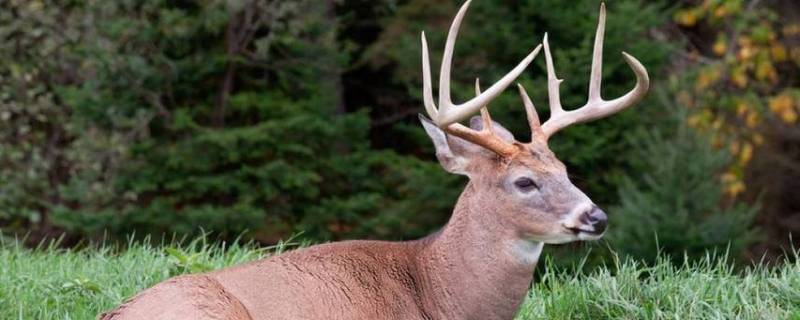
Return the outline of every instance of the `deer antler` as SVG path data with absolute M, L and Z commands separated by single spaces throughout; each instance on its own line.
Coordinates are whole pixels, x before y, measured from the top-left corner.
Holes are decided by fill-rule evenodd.
M 425 107 L 428 114 L 436 125 L 449 133 L 484 147 L 504 156 L 511 156 L 519 149 L 504 141 L 492 132 L 488 111 L 481 111 L 485 125 L 479 132 L 462 125 L 457 122 L 465 119 L 486 106 L 513 82 L 533 60 L 539 52 L 541 45 L 537 46 L 534 50 L 511 71 L 481 94 L 478 88 L 477 96 L 470 100 L 459 105 L 453 104 L 450 93 L 450 73 L 455 42 L 457 37 L 461 22 L 472 0 L 465 2 L 454 19 L 449 31 L 443 56 L 440 74 L 439 95 L 439 107 L 434 103 L 432 91 L 430 65 L 427 43 L 424 32 L 421 34 L 422 48 L 423 85 Z
M 637 59 L 622 51 L 623 57 L 636 75 L 636 85 L 632 90 L 623 96 L 613 100 L 607 101 L 603 100 L 601 96 L 602 60 L 603 40 L 606 15 L 605 6 L 602 2 L 600 10 L 599 20 L 595 39 L 587 103 L 583 107 L 566 112 L 562 107 L 559 94 L 559 85 L 564 80 L 556 78 L 549 46 L 547 33 L 543 39 L 548 77 L 548 94 L 551 113 L 551 117 L 540 127 L 546 140 L 555 133 L 564 128 L 574 124 L 590 121 L 605 117 L 618 112 L 636 103 L 645 95 L 649 88 L 649 78 L 646 69 Z M 525 90 L 520 87 L 521 93 L 526 98 Z

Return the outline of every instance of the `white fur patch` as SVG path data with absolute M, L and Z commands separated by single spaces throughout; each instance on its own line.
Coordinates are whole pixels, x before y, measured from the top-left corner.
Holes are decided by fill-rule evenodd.
M 525 240 L 515 240 L 511 245 L 512 250 L 512 254 L 522 262 L 529 265 L 535 265 L 537 262 L 544 246 L 544 242 Z

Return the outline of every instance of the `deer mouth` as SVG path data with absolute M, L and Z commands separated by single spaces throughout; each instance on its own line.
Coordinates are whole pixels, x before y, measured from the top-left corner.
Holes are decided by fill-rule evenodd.
M 594 230 L 590 230 L 584 229 L 577 227 L 570 227 L 564 226 L 564 228 L 568 230 L 575 235 L 579 235 L 580 233 L 584 233 L 590 235 L 596 236 L 597 235 L 601 235 L 602 233 L 603 232 L 598 232 Z

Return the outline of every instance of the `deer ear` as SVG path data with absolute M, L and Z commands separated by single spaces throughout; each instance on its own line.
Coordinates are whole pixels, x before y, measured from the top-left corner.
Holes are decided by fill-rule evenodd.
M 465 141 L 456 141 L 461 139 L 451 136 L 449 140 L 446 133 L 430 120 L 422 115 L 419 115 L 420 120 L 426 132 L 434 144 L 437 158 L 444 169 L 449 172 L 456 174 L 467 175 L 466 169 L 468 160 L 461 152 L 455 152 L 450 146 L 450 140 L 454 143 L 460 143 L 458 142 L 468 143 Z

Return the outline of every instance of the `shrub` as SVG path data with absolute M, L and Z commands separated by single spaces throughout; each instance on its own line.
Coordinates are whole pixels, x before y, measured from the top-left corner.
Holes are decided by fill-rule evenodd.
M 672 130 L 662 129 L 643 130 L 632 136 L 633 155 L 641 159 L 638 168 L 623 178 L 619 190 L 620 204 L 611 210 L 610 240 L 614 249 L 625 255 L 652 262 L 660 252 L 679 261 L 686 255 L 691 258 L 699 258 L 705 256 L 707 250 L 728 251 L 734 258 L 756 239 L 752 220 L 757 210 L 742 203 L 731 201 L 725 197 L 720 175 L 731 159 L 727 150 L 712 147 L 709 138 L 686 126 L 685 112 L 674 107 L 671 121 L 673 125 Z

